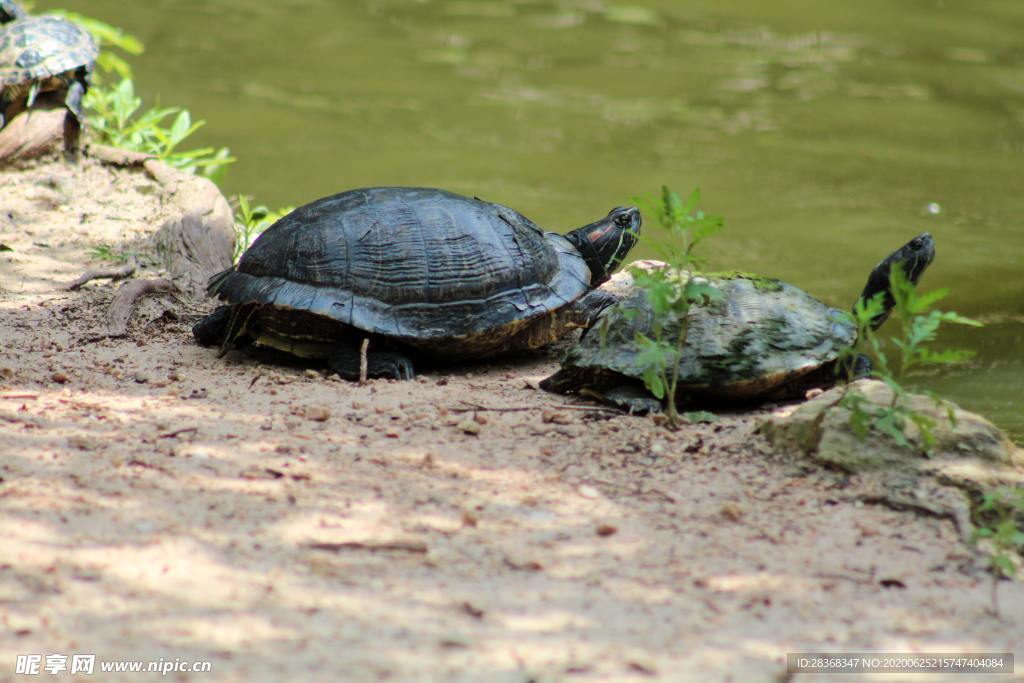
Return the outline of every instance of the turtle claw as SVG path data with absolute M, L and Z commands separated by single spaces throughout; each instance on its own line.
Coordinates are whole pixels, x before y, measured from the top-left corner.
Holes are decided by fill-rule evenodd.
M 411 361 L 401 354 L 386 352 L 380 352 L 368 355 L 367 372 L 367 377 L 387 377 L 398 380 L 412 380 L 415 376 Z
M 366 377 L 371 378 L 389 378 L 399 380 L 406 380 L 413 379 L 415 375 L 412 362 L 405 356 L 399 353 L 383 352 L 368 352 L 367 357 L 367 368 Z M 355 381 L 360 380 L 359 353 L 347 348 L 328 359 L 328 365 L 344 379 Z

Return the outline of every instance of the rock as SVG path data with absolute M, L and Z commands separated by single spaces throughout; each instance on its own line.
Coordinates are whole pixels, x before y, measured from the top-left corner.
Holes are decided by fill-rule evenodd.
M 481 431 L 481 425 L 473 419 L 467 418 L 459 422 L 456 426 L 458 429 L 465 433 L 473 435 L 478 435 Z
M 758 429 L 777 450 L 802 454 L 823 465 L 856 475 L 860 498 L 871 502 L 882 503 L 898 509 L 909 509 L 954 519 L 962 534 L 970 535 L 971 506 L 985 493 L 1006 487 L 1024 487 L 1024 451 L 1018 448 L 996 427 L 984 418 L 949 403 L 938 405 L 928 396 L 910 394 L 905 405 L 935 422 L 932 432 L 935 442 L 930 454 L 925 452 L 920 431 L 911 423 L 906 434 L 909 446 L 902 446 L 887 435 L 871 430 L 862 442 L 850 426 L 850 410 L 837 404 L 845 388 L 835 388 L 803 404 L 794 410 L 776 412 L 761 423 Z M 883 382 L 861 379 L 848 390 L 860 392 L 871 404 L 881 406 L 892 402 L 892 392 Z M 949 409 L 956 420 L 951 423 L 948 416 Z

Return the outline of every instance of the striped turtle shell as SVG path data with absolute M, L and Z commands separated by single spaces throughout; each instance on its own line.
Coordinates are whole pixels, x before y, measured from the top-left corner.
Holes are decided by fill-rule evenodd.
M 34 16 L 21 19 L 0 26 L 0 86 L 16 86 L 42 80 L 81 68 L 90 72 L 99 51 L 97 45 L 89 33 L 74 23 L 57 17 L 43 16 Z
M 236 267 L 211 278 L 209 292 L 232 304 L 256 303 L 314 313 L 371 333 L 399 339 L 415 346 L 442 340 L 461 339 L 464 344 L 444 347 L 472 351 L 501 342 L 522 328 L 525 324 L 581 298 L 589 289 L 590 271 L 576 248 L 563 236 L 543 231 L 526 217 L 507 207 L 437 189 L 383 187 L 354 190 L 315 201 L 292 212 L 267 229 L 243 255 Z
M 840 352 L 856 340 L 857 329 L 846 314 L 833 308 L 800 289 L 783 281 L 744 273 L 707 274 L 706 279 L 722 293 L 720 299 L 689 309 L 687 332 L 678 369 L 680 389 L 691 395 L 722 400 L 748 400 L 769 395 L 809 374 L 827 368 L 837 360 Z M 565 391 L 581 385 L 618 385 L 623 377 L 642 381 L 646 367 L 636 340 L 639 333 L 653 338 L 654 315 L 644 292 L 632 284 L 629 273 L 619 273 L 610 284 L 622 303 L 606 309 L 577 345 L 570 350 L 559 371 L 541 385 L 553 391 Z M 674 347 L 681 327 L 672 321 L 664 326 L 666 341 Z

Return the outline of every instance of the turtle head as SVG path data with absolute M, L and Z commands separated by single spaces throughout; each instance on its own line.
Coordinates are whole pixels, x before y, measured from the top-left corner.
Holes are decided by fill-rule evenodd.
M 935 253 L 934 238 L 927 231 L 914 238 L 887 257 L 874 268 L 860 297 L 861 301 L 867 301 L 880 293 L 884 294 L 884 310 L 871 321 L 872 329 L 877 329 L 885 322 L 895 304 L 890 279 L 893 267 L 899 266 L 908 281 L 913 285 L 917 284 L 924 272 L 934 259 Z
M 0 0 L 0 24 L 7 23 L 22 18 L 26 15 L 25 11 L 16 3 L 12 0 Z
M 596 287 L 606 282 L 621 264 L 639 237 L 641 222 L 640 210 L 635 207 L 615 207 L 606 217 L 568 233 L 566 237 L 576 248 L 584 259 L 591 273 L 591 287 Z

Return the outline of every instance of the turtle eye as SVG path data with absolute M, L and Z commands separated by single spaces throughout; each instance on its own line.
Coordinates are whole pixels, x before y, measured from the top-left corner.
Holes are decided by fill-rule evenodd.
M 623 213 L 618 216 L 614 219 L 614 222 L 617 227 L 624 228 L 629 228 L 632 224 L 632 220 L 631 216 L 627 213 Z

